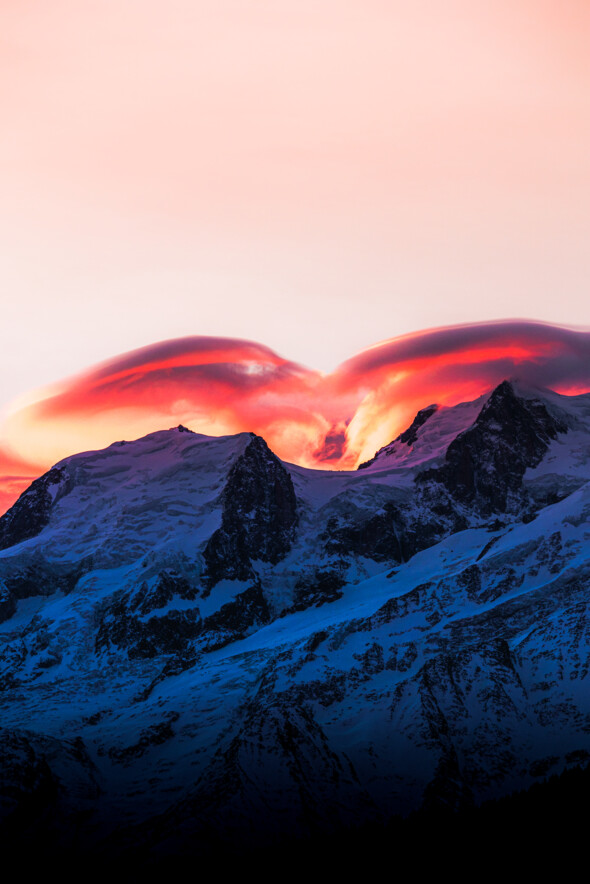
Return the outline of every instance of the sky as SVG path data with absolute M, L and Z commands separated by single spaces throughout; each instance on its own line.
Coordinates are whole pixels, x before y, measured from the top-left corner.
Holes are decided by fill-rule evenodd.
M 339 374 L 337 367 L 368 347 L 427 329 L 504 319 L 530 319 L 568 327 L 590 328 L 590 248 L 590 5 L 584 0 L 413 0 L 297 0 L 0 0 L 0 415 L 7 419 L 47 388 L 127 353 L 177 338 L 200 337 L 256 342 L 315 376 Z M 10 463 L 23 458 L 26 445 L 11 435 Z

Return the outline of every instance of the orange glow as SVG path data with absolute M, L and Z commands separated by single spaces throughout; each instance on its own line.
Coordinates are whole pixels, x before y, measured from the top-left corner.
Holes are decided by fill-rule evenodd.
M 45 464 L 35 464 L 24 461 L 13 455 L 4 448 L 0 447 L 0 513 L 4 512 L 45 468 Z
M 30 479 L 62 458 L 79 451 L 103 447 L 120 438 L 133 438 L 180 423 L 206 435 L 223 435 L 246 431 L 258 432 L 281 459 L 313 468 L 352 469 L 405 429 L 419 408 L 434 402 L 446 407 L 475 398 L 507 377 L 519 377 L 523 382 L 569 394 L 590 390 L 590 333 L 532 322 L 516 321 L 441 328 L 388 340 L 362 351 L 326 376 L 284 359 L 265 347 L 247 341 L 198 337 L 167 341 L 126 354 L 50 390 L 40 391 L 33 403 L 12 411 L 1 427 L 0 504 L 8 505 Z

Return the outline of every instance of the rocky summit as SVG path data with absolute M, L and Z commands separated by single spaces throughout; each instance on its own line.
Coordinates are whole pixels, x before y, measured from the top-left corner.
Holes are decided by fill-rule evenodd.
M 590 760 L 590 394 L 569 397 L 507 381 L 471 403 L 421 409 L 409 428 L 355 472 L 314 471 L 281 462 L 254 433 L 211 439 L 180 427 L 67 458 L 36 480 L 0 520 L 0 830 L 7 838 L 122 858 L 140 851 L 144 857 L 204 856 L 214 844 L 265 846 L 293 836 L 319 836 L 435 809 L 464 810 L 513 793 Z

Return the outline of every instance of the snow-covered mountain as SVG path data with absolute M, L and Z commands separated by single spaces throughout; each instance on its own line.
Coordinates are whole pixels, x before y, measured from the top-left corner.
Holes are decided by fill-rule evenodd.
M 590 757 L 590 393 L 570 398 L 510 381 L 477 400 L 450 408 L 423 408 L 409 428 L 355 472 L 321 472 L 283 463 L 254 434 L 209 439 L 180 427 L 65 459 L 32 484 L 0 522 L 0 739 L 4 764 L 0 777 L 0 813 L 5 831 L 50 832 L 55 843 L 124 852 L 139 847 L 155 854 L 198 852 L 220 836 L 251 844 L 296 832 L 324 831 L 433 806 L 459 807 L 508 793 Z

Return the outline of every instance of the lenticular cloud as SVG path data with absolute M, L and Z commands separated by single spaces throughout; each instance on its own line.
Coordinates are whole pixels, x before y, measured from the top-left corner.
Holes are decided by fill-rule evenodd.
M 161 342 L 121 356 L 38 394 L 35 403 L 12 413 L 1 428 L 0 471 L 0 505 L 8 506 L 31 478 L 61 458 L 78 451 L 103 447 L 120 438 L 132 438 L 181 423 L 198 432 L 214 436 L 249 431 L 262 435 L 281 459 L 314 468 L 351 469 L 393 439 L 411 420 L 418 409 L 435 402 L 444 406 L 475 398 L 508 376 L 569 395 L 590 390 L 590 332 L 527 321 L 508 321 L 434 329 L 384 341 L 357 354 L 326 375 L 283 358 L 265 346 L 250 341 L 197 336 Z

